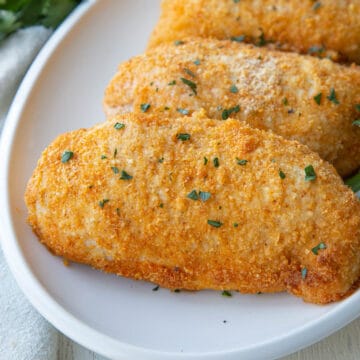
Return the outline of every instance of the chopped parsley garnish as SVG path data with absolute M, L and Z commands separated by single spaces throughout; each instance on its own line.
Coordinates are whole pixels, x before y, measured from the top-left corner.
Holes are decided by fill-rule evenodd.
M 199 59 L 196 59 L 193 63 L 198 66 L 199 64 L 200 66 L 200 62 L 201 63 Z
M 222 296 L 227 297 L 232 297 L 232 295 L 230 291 L 225 290 L 223 291 L 222 292 Z
M 176 111 L 183 115 L 187 115 L 189 114 L 189 110 L 180 108 L 177 108 Z
M 360 127 L 360 119 L 358 119 L 356 120 L 352 123 L 352 125 Z
M 345 180 L 345 184 L 351 188 L 354 192 L 356 192 L 360 191 L 360 173 L 359 173 L 354 176 Z
M 327 99 L 335 104 L 339 104 L 339 102 L 336 96 L 336 93 L 334 88 L 331 88 L 330 93 L 327 97 Z
M 151 105 L 148 103 L 144 103 L 140 105 L 140 108 L 143 113 L 144 111 L 144 113 L 148 111 Z
M 320 8 L 321 7 L 321 3 L 322 2 L 318 1 L 313 5 L 313 10 L 316 10 Z
M 117 152 L 118 152 L 117 148 L 114 149 L 113 157 L 115 158 L 117 156 Z
M 186 85 L 190 87 L 190 88 L 196 96 L 197 94 L 197 85 L 193 82 L 192 81 L 182 77 L 180 78 L 182 82 Z
M 232 93 L 238 93 L 238 89 L 236 85 L 234 83 L 232 86 L 231 84 L 230 91 Z
M 119 173 L 119 169 L 116 167 L 111 167 L 111 168 L 114 173 L 114 174 L 118 174 Z
M 248 162 L 248 160 L 244 159 L 240 159 L 236 157 L 236 163 L 239 165 L 243 166 L 247 164 Z
M 302 279 L 305 279 L 307 275 L 307 268 L 305 267 L 301 269 L 301 275 Z
M 279 171 L 279 175 L 282 180 L 286 178 L 286 176 L 284 172 L 280 169 Z
M 104 208 L 104 205 L 109 202 L 109 199 L 104 199 L 100 201 L 99 202 L 99 206 L 102 208 Z
M 130 175 L 124 170 L 122 170 L 121 173 L 120 179 L 123 180 L 130 180 L 134 177 Z
M 208 161 L 208 160 L 205 156 L 203 159 L 204 161 L 204 165 L 207 165 Z
M 320 243 L 316 246 L 311 249 L 312 252 L 316 255 L 318 255 L 318 251 L 321 250 L 326 249 L 327 247 L 325 243 L 322 242 Z
M 183 45 L 184 43 L 185 42 L 181 40 L 178 40 L 174 41 L 174 43 L 175 46 Z
M 101 159 L 107 159 L 107 156 L 103 154 L 102 156 L 101 154 Z
M 158 160 L 159 163 L 163 163 L 164 161 L 164 157 L 160 158 Z
M 160 287 L 158 284 L 157 287 L 156 285 L 153 289 L 152 287 L 152 291 L 158 291 Z
M 238 113 L 240 110 L 240 106 L 238 105 L 228 109 L 224 109 L 222 112 L 222 118 L 223 120 L 227 120 L 232 113 Z
M 264 32 L 262 31 L 260 35 L 256 44 L 258 47 L 262 47 L 266 45 L 267 43 L 267 42 L 265 38 Z
M 170 110 L 170 107 L 166 106 L 164 108 L 165 111 Z
M 211 220 L 207 220 L 207 223 L 213 227 L 218 228 L 222 226 L 223 224 L 219 221 Z
M 285 96 L 285 99 L 284 97 L 282 101 L 284 106 L 287 106 L 289 103 L 287 98 Z
M 314 101 L 319 105 L 321 104 L 322 95 L 321 91 L 320 93 L 313 97 Z
M 219 167 L 220 163 L 219 164 L 219 160 L 217 157 L 213 159 L 213 163 L 214 167 L 217 167 L 215 168 Z
M 116 124 L 115 122 L 114 128 L 117 130 L 119 130 L 125 127 L 125 124 L 117 122 Z
M 176 135 L 176 138 L 182 141 L 186 141 L 190 140 L 191 136 L 190 134 L 186 133 L 180 133 Z
M 359 113 L 360 111 L 360 104 L 356 104 L 355 107 L 355 108 Z
M 311 54 L 320 54 L 324 52 L 325 51 L 324 47 L 315 45 L 316 46 L 313 46 L 308 49 L 308 53 Z
M 229 39 L 232 41 L 239 42 L 243 42 L 245 39 L 245 35 L 242 35 L 238 36 L 233 36 Z
M 61 157 L 61 162 L 64 163 L 68 162 L 73 156 L 75 154 L 71 151 L 67 150 L 65 151 L 64 151 Z
M 175 85 L 176 84 L 176 80 L 173 80 L 167 84 L 170 86 Z
M 238 227 L 238 223 L 235 222 L 233 225 L 235 228 Z
M 184 68 L 184 70 L 188 75 L 192 77 L 196 77 L 196 76 L 190 69 L 186 68 Z
M 163 208 L 164 206 L 163 202 L 162 204 L 161 202 L 159 205 L 160 208 Z
M 199 196 L 201 200 L 202 201 L 204 202 L 210 199 L 211 195 L 209 192 L 207 192 L 199 191 Z
M 233 0 L 234 3 L 239 3 L 241 1 L 239 0 Z
M 305 173 L 305 181 L 311 181 L 315 180 L 317 176 L 316 175 L 315 171 L 312 165 L 309 165 L 304 168 Z
M 195 201 L 199 199 L 199 197 L 196 190 L 192 190 L 187 196 L 187 198 L 188 198 Z

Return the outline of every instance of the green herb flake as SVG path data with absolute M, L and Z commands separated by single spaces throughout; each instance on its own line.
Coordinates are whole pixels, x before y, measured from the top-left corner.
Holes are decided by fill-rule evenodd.
M 122 170 L 121 173 L 120 179 L 123 180 L 129 180 L 133 179 L 133 176 L 129 175 L 125 170 Z
M 313 45 L 315 46 L 311 46 L 308 50 L 308 53 L 311 54 L 319 54 L 319 55 L 323 53 L 325 50 L 325 48 L 321 46 Z
M 336 96 L 336 93 L 334 88 L 331 88 L 330 93 L 327 97 L 327 99 L 335 104 L 339 104 L 339 102 Z
M 187 198 L 191 199 L 192 200 L 197 201 L 199 199 L 199 195 L 198 195 L 196 190 L 192 190 L 188 195 L 187 193 Z
M 245 35 L 242 35 L 238 36 L 233 36 L 229 39 L 232 41 L 237 42 L 243 42 L 245 39 Z
M 238 89 L 236 85 L 234 83 L 232 86 L 231 84 L 230 91 L 232 93 L 238 93 L 239 90 Z
M 283 98 L 282 102 L 284 106 L 288 106 L 289 103 L 287 98 L 285 98 L 287 97 Z
M 265 38 L 264 32 L 261 32 L 261 33 L 256 44 L 258 47 L 262 47 L 266 45 L 267 44 L 267 40 Z
M 118 123 L 115 123 L 114 127 L 117 131 L 118 130 L 125 128 L 125 124 L 117 122 Z
M 239 165 L 243 166 L 247 164 L 248 162 L 248 160 L 244 159 L 240 159 L 236 157 L 236 163 Z
M 116 157 L 118 152 L 117 148 L 114 149 L 113 157 L 115 158 Z
M 181 40 L 177 40 L 175 41 L 174 42 L 175 47 L 176 46 L 183 45 L 185 42 Z
M 205 157 L 203 157 L 204 166 L 205 165 L 207 165 L 208 161 L 209 160 Z
M 170 86 L 176 85 L 176 80 L 173 80 L 167 84 Z
M 177 139 L 182 141 L 186 141 L 190 140 L 191 136 L 190 134 L 186 133 L 180 133 L 176 135 L 176 137 Z
M 182 82 L 186 85 L 190 87 L 190 88 L 196 96 L 197 94 L 197 87 L 196 83 L 192 82 L 192 81 L 182 77 L 180 78 Z
M 144 103 L 140 105 L 140 108 L 143 113 L 147 112 L 149 109 L 151 105 L 148 103 Z
M 308 270 L 307 269 L 306 267 L 305 267 L 301 269 L 301 275 L 302 279 L 305 279 L 307 275 Z
M 238 113 L 240 110 L 240 106 L 238 105 L 228 109 L 224 109 L 222 112 L 222 118 L 223 120 L 227 120 L 232 113 Z
M 239 224 L 235 222 L 233 225 L 233 227 L 237 228 L 239 225 Z
M 360 104 L 355 104 L 355 108 L 359 113 L 360 111 Z
M 201 201 L 205 202 L 210 199 L 211 195 L 209 192 L 207 192 L 199 191 L 199 197 L 201 200 Z
M 64 151 L 61 157 L 61 162 L 64 163 L 68 162 L 73 156 L 75 154 L 71 151 L 67 150 L 65 151 Z
M 164 157 L 160 158 L 158 160 L 159 163 L 163 163 L 164 161 Z
M 352 125 L 355 126 L 356 126 L 360 127 L 360 119 L 356 119 L 358 120 L 353 121 Z
M 183 115 L 187 115 L 189 114 L 189 110 L 181 108 L 177 108 L 176 111 Z
M 313 9 L 314 11 L 318 10 L 321 6 L 321 2 L 319 1 L 315 2 L 315 4 L 313 5 Z
M 326 249 L 327 247 L 325 243 L 322 242 L 320 243 L 316 246 L 311 249 L 312 252 L 316 255 L 318 255 L 318 251 L 321 250 Z
M 314 169 L 312 165 L 309 165 L 304 168 L 305 173 L 305 181 L 313 181 L 315 180 L 317 176 Z
M 314 101 L 319 105 L 321 104 L 322 95 L 321 91 L 320 93 L 313 97 Z
M 207 224 L 213 226 L 211 227 L 219 228 L 224 224 L 219 221 L 211 220 L 207 220 Z
M 198 66 L 201 64 L 201 63 L 199 59 L 195 59 L 197 60 L 193 61 L 194 64 Z
M 160 208 L 163 208 L 164 206 L 163 202 L 162 204 L 161 202 L 159 205 Z
M 359 191 L 360 191 L 360 172 L 352 177 L 345 180 L 345 184 L 352 189 L 355 193 Z
M 215 168 L 219 167 L 220 163 L 219 164 L 219 160 L 216 156 L 213 160 L 213 163 L 214 167 L 217 167 Z
M 226 290 L 223 290 L 221 295 L 225 297 L 232 297 L 232 295 L 230 291 Z
M 99 206 L 102 208 L 104 208 L 104 205 L 109 202 L 109 199 L 104 199 L 100 201 L 99 202 Z
M 111 168 L 114 173 L 114 174 L 118 174 L 119 173 L 119 169 L 116 167 L 111 167 Z
M 116 212 L 119 217 L 120 215 L 120 208 L 116 208 Z
M 158 291 L 160 287 L 158 284 L 157 287 L 156 285 L 153 289 L 152 287 L 152 291 Z
M 286 176 L 284 172 L 280 169 L 279 170 L 279 175 L 282 180 L 286 178 Z
M 184 70 L 188 75 L 192 77 L 196 77 L 196 76 L 190 69 L 186 68 L 184 68 Z
M 104 160 L 102 159 L 107 159 L 107 156 L 103 154 L 102 156 L 101 154 L 101 159 Z

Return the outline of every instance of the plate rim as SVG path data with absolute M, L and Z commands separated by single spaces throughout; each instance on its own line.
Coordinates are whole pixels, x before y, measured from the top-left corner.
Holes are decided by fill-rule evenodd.
M 0 198 L 3 205 L 0 209 L 0 242 L 6 261 L 20 288 L 30 302 L 40 314 L 64 334 L 83 346 L 111 359 L 124 359 L 129 356 L 150 360 L 181 359 L 237 359 L 241 356 L 250 359 L 273 359 L 291 354 L 320 340 L 335 332 L 349 323 L 360 315 L 360 291 L 339 303 L 327 313 L 319 318 L 293 330 L 284 336 L 280 336 L 273 340 L 234 350 L 205 353 L 184 353 L 166 352 L 134 346 L 117 340 L 94 329 L 70 313 L 53 298 L 36 278 L 22 253 L 16 236 L 11 214 L 11 202 L 8 190 L 9 184 L 10 159 L 13 151 L 13 141 L 20 121 L 29 98 L 45 66 L 54 54 L 57 48 L 66 38 L 73 28 L 100 0 L 87 0 L 77 7 L 54 33 L 44 46 L 29 69 L 20 86 L 9 111 L 2 133 L 0 141 L 0 153 L 4 156 L 4 161 L 0 163 Z

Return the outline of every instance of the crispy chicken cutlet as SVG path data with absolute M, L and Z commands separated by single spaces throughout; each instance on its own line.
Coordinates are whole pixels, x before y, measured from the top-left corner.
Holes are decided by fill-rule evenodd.
M 305 146 L 268 132 L 252 128 L 235 120 L 219 121 L 209 119 L 198 113 L 189 118 L 160 119 L 156 116 L 133 114 L 119 116 L 86 130 L 82 129 L 61 135 L 44 151 L 28 184 L 25 197 L 29 213 L 28 221 L 39 238 L 53 253 L 74 261 L 88 264 L 98 269 L 137 279 L 148 280 L 166 288 L 197 290 L 203 289 L 234 290 L 247 293 L 287 291 L 313 303 L 326 303 L 341 299 L 355 289 L 360 272 L 360 204 L 351 190 L 345 186 L 333 167 Z
M 270 130 L 288 139 L 293 139 L 307 145 L 324 159 L 332 163 L 341 175 L 349 175 L 360 166 L 360 128 L 354 123 L 360 116 L 360 66 L 346 67 L 324 59 L 290 53 L 271 51 L 233 42 L 204 39 L 190 39 L 179 45 L 165 44 L 143 55 L 137 56 L 119 66 L 118 71 L 106 89 L 104 107 L 107 115 L 133 111 L 137 112 L 156 113 L 160 116 L 167 117 L 186 116 L 203 107 L 210 118 L 224 120 L 230 116 L 246 122 L 253 127 Z
M 180 41 L 185 37 L 189 36 L 212 37 L 220 39 L 232 39 L 236 41 L 242 41 L 251 42 L 259 46 L 270 44 L 281 49 L 310 54 L 323 57 L 328 56 L 335 60 L 354 62 L 360 64 L 360 0 L 324 0 L 320 1 L 274 0 L 243 0 L 239 1 L 231 0 L 163 0 L 160 19 L 150 39 L 149 47 L 154 47 L 163 42 Z

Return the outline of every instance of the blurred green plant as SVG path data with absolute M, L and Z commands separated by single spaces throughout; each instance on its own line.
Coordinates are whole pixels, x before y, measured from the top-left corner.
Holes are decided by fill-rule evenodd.
M 345 184 L 351 188 L 354 192 L 356 192 L 360 191 L 360 173 L 359 173 L 354 176 L 345 180 Z
M 42 25 L 49 28 L 56 28 L 81 0 L 0 0 L 0 42 L 10 34 L 18 29 L 33 25 Z

